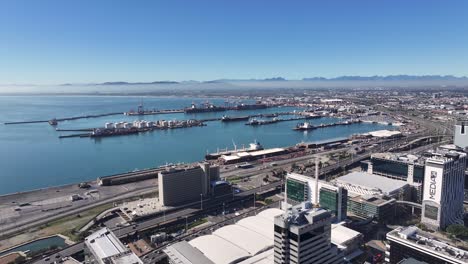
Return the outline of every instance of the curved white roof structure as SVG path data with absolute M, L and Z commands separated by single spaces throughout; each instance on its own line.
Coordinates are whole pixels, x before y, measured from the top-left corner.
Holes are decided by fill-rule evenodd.
M 260 212 L 257 216 L 265 218 L 273 223 L 274 223 L 274 217 L 279 215 L 283 213 L 284 213 L 284 211 L 280 209 L 276 208 L 271 208 Z
M 252 256 L 264 251 L 272 247 L 271 241 L 269 241 L 268 237 L 262 235 L 256 232 L 236 224 L 237 225 L 229 225 L 221 228 L 212 233 L 214 235 L 220 237 L 232 243 L 248 252 Z
M 201 236 L 188 242 L 190 246 L 197 249 L 207 258 L 211 261 L 217 264 L 227 264 L 238 263 L 254 256 L 258 256 L 260 260 L 267 259 L 268 254 L 264 252 L 270 252 L 274 245 L 274 217 L 283 213 L 280 209 L 273 208 L 262 211 L 258 215 L 245 218 L 233 225 L 227 225 L 215 231 L 210 235 Z M 181 251 L 190 252 L 189 248 L 178 249 L 174 246 L 167 252 L 180 251 L 181 255 L 185 254 Z
M 212 261 L 217 264 L 226 264 L 235 263 L 247 258 L 251 256 L 247 251 L 224 239 L 214 235 L 207 235 L 196 238 L 193 240 L 189 241 L 189 244 L 201 251 L 204 255 Z

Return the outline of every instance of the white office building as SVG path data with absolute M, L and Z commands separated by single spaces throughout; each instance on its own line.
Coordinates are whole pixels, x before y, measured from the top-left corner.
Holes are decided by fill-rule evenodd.
M 288 204 L 298 204 L 304 202 L 309 202 L 313 204 L 319 204 L 320 207 L 331 211 L 334 216 L 334 221 L 339 222 L 345 220 L 347 216 L 347 201 L 348 197 L 346 189 L 335 185 L 331 183 L 319 180 L 317 183 L 317 190 L 315 190 L 315 185 L 316 183 L 315 178 L 308 176 L 295 173 L 288 173 L 286 185 Z
M 120 240 L 107 228 L 104 228 L 96 232 L 85 238 L 85 243 L 86 247 L 85 251 L 86 259 L 85 263 L 94 264 L 143 264 L 143 262 L 139 259 L 137 255 L 124 246 Z
M 335 245 L 331 243 L 331 212 L 320 208 L 309 208 L 306 205 L 311 203 L 304 203 L 303 206 L 296 206 L 291 208 L 286 212 L 276 217 L 274 223 L 275 238 L 274 253 L 274 264 L 296 263 L 307 264 L 311 263 L 318 264 L 334 264 L 343 263 L 343 254 Z
M 464 148 L 468 147 L 468 121 L 464 120 L 466 121 L 458 121 L 455 126 L 454 137 L 454 144 L 459 147 Z
M 463 218 L 464 182 L 466 162 L 466 154 L 461 152 L 447 151 L 444 152 L 440 151 L 438 153 L 434 153 L 432 157 L 426 160 L 424 184 L 423 203 L 421 222 L 431 229 L 445 229 L 448 225 L 455 224 L 463 224 Z

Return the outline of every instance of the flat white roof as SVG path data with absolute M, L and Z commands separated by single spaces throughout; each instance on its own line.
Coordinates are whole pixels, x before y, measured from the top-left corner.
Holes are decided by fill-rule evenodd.
M 250 155 L 253 156 L 258 156 L 270 154 L 284 151 L 284 149 L 282 148 L 272 148 L 270 149 L 260 150 L 258 151 L 250 152 Z
M 336 182 L 346 188 L 347 187 L 342 185 L 349 185 L 353 186 L 360 187 L 371 190 L 371 189 L 375 189 L 375 190 L 379 189 L 385 194 L 390 194 L 401 189 L 409 184 L 405 181 L 397 180 L 373 174 L 362 172 L 353 172 L 336 179 Z M 348 187 L 348 191 L 352 191 Z
M 346 242 L 351 241 L 361 236 L 361 233 L 346 227 L 340 224 L 332 224 L 331 227 L 331 242 L 336 245 L 346 246 Z
M 400 131 L 382 130 L 377 130 L 379 131 L 375 131 L 369 132 L 370 135 L 374 137 L 389 137 L 401 134 L 401 132 Z
M 230 156 L 232 155 L 223 155 L 220 157 L 226 161 L 228 161 L 237 160 L 241 158 L 239 157 L 234 155 Z
M 116 255 L 128 251 L 128 250 L 112 232 L 110 232 L 108 228 L 103 228 L 98 231 L 92 234 L 85 239 L 85 243 L 88 248 L 95 254 L 97 258 L 101 259 Z

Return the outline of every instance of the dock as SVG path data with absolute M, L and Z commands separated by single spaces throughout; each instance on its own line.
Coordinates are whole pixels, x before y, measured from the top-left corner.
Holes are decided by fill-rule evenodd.
M 124 113 L 120 112 L 114 112 L 112 113 L 108 113 L 92 115 L 87 115 L 71 117 L 61 118 L 52 118 L 48 120 L 40 120 L 26 121 L 6 122 L 5 121 L 4 125 L 26 124 L 41 123 L 46 123 L 52 120 L 54 120 L 58 122 L 64 121 L 68 121 L 80 119 L 95 118 L 117 115 L 121 115 Z
M 251 121 L 246 123 L 245 124 L 245 125 L 256 126 L 263 125 L 267 125 L 281 122 L 292 121 L 305 120 L 313 118 L 316 118 L 314 117 L 305 116 L 303 117 L 297 117 L 280 119 L 266 120 Z

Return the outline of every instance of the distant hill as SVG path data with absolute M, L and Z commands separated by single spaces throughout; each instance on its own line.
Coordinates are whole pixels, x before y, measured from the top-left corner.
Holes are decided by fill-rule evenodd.
M 116 82 L 106 82 L 98 84 L 99 85 L 140 85 L 157 84 L 176 84 L 179 82 L 173 81 L 163 81 L 145 82 L 125 82 L 120 81 Z
M 420 81 L 445 80 L 467 80 L 468 78 L 464 76 L 462 77 L 458 77 L 451 75 L 389 75 L 387 76 L 343 76 L 332 78 L 317 77 L 309 78 L 303 78 L 304 81 L 415 81 L 413 80 Z

